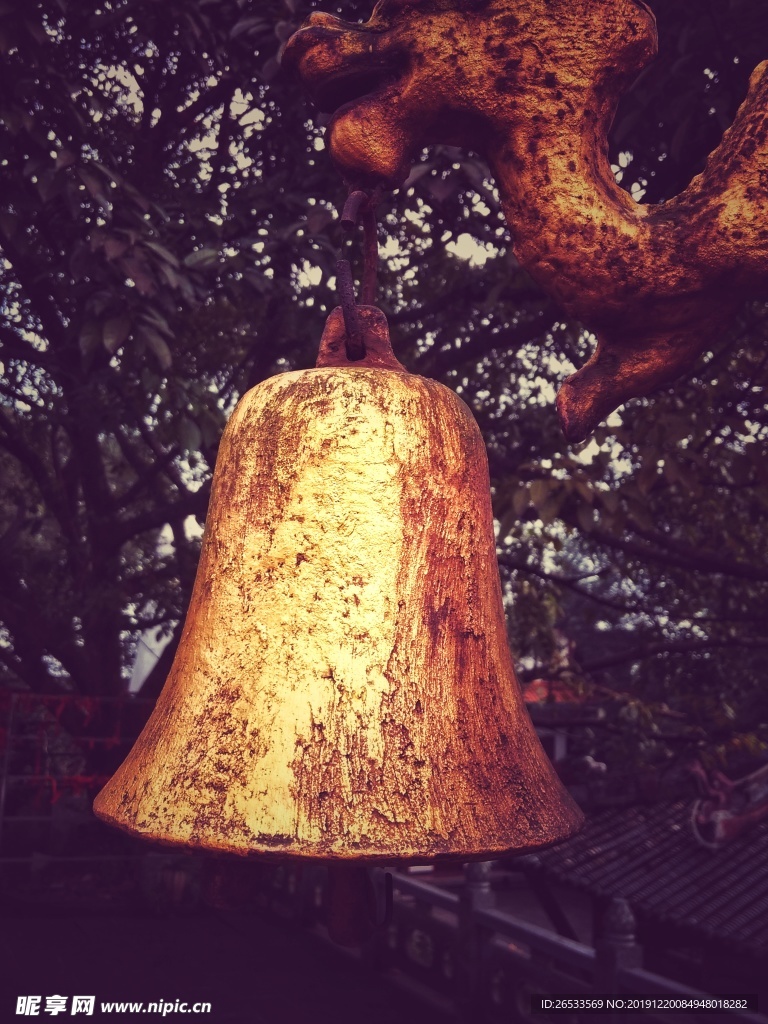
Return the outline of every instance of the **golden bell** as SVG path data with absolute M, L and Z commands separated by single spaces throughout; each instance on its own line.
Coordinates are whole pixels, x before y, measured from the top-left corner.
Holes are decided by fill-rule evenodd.
M 572 835 L 583 820 L 542 750 L 523 703 L 507 644 L 492 518 L 487 460 L 480 432 L 467 406 L 442 384 L 407 373 L 392 355 L 384 316 L 373 306 L 358 307 L 366 337 L 366 358 L 350 363 L 344 352 L 344 327 L 340 309 L 329 317 L 316 369 L 278 374 L 247 393 L 237 407 L 222 438 L 198 572 L 180 647 L 156 709 L 129 756 L 95 801 L 95 812 L 105 821 L 152 840 L 221 852 L 364 862 L 415 862 L 438 858 L 468 860 L 539 847 Z

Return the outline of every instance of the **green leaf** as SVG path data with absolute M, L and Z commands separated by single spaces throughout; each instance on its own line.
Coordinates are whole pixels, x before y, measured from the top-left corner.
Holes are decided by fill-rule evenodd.
M 633 498 L 629 498 L 627 504 L 629 513 L 641 529 L 648 530 L 653 530 L 655 525 L 654 518 L 649 507 L 645 502 L 639 501 Z
M 108 260 L 114 260 L 125 254 L 130 247 L 129 241 L 123 239 L 114 237 L 106 238 L 103 244 L 104 252 Z
M 549 498 L 542 503 L 537 509 L 540 518 L 545 526 L 551 525 L 557 518 L 560 512 L 561 500 L 561 496 L 553 493 Z
M 515 490 L 512 499 L 512 507 L 514 514 L 518 517 L 522 516 L 527 509 L 531 501 L 528 485 L 522 484 Z
M 154 294 L 156 289 L 154 280 L 147 271 L 148 269 L 144 262 L 135 257 L 129 257 L 121 259 L 120 263 L 127 275 L 134 283 L 138 292 L 144 296 L 150 296 Z
M 114 354 L 124 343 L 130 332 L 132 323 L 130 318 L 126 315 L 110 318 L 104 322 L 103 328 L 102 341 L 105 348 L 110 354 Z
M 89 194 L 100 203 L 106 202 L 103 190 L 103 185 L 101 181 L 88 171 L 82 168 L 78 168 L 78 176 L 85 186 Z
M 641 494 L 648 495 L 655 485 L 658 479 L 658 470 L 656 461 L 649 462 L 645 463 L 636 475 L 635 479 L 637 487 Z
M 184 258 L 183 263 L 187 268 L 204 269 L 218 265 L 219 261 L 219 250 L 211 248 L 201 248 L 190 253 Z
M 143 243 L 145 247 L 150 249 L 172 266 L 177 268 L 180 264 L 177 258 L 169 249 L 157 242 L 152 240 L 145 240 Z
M 151 308 L 146 308 L 142 315 L 142 321 L 150 325 L 161 332 L 165 337 L 173 338 L 173 331 L 167 319 L 155 309 Z
M 58 151 L 55 162 L 55 166 L 57 170 L 68 168 L 76 162 L 77 158 L 76 154 L 67 148 L 63 148 Z
M 576 483 L 576 488 L 578 493 L 582 500 L 591 505 L 595 499 L 595 493 L 588 483 L 583 480 L 578 480 Z
M 6 238 L 10 240 L 13 236 L 20 222 L 20 218 L 13 212 L 3 209 L 0 213 L 0 229 Z
M 102 329 L 98 321 L 92 320 L 87 320 L 80 332 L 78 341 L 81 353 L 85 356 L 89 356 L 98 348 L 101 343 L 102 337 Z
M 172 365 L 173 359 L 171 350 L 163 336 L 156 330 L 150 327 L 142 327 L 141 332 L 142 336 L 157 359 L 160 366 L 164 371 L 168 371 Z
M 249 16 L 238 21 L 233 27 L 230 32 L 230 39 L 234 40 L 245 34 L 249 35 L 258 32 L 265 32 L 270 28 L 269 24 L 264 18 L 255 16 Z
M 202 434 L 200 429 L 196 422 L 187 416 L 182 416 L 179 420 L 177 424 L 176 434 L 180 444 L 184 450 L 188 452 L 197 451 L 201 448 Z
M 544 479 L 536 479 L 530 485 L 530 498 L 531 502 L 537 510 L 540 510 L 545 501 L 546 501 L 551 490 L 551 481 Z
M 275 35 L 281 43 L 285 43 L 292 36 L 295 31 L 296 27 L 291 21 L 281 20 L 274 25 L 274 33 Z
M 600 491 L 600 502 L 609 514 L 614 514 L 618 510 L 620 503 L 620 498 L 618 492 L 614 490 Z
M 105 176 L 111 181 L 118 185 L 123 185 L 124 179 L 115 171 L 111 169 L 103 163 L 94 159 L 91 164 L 100 170 L 104 176 Z
M 161 264 L 158 269 L 160 275 L 169 287 L 177 290 L 180 286 L 180 276 L 169 266 L 165 264 Z
M 576 510 L 576 514 L 579 525 L 582 531 L 587 534 L 591 533 L 594 527 L 594 514 L 592 508 L 583 504 L 579 504 Z

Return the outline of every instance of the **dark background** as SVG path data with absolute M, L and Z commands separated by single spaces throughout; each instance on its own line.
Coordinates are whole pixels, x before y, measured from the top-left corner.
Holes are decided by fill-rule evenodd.
M 279 48 L 315 5 L 353 19 L 370 14 L 370 4 L 313 5 L 299 0 L 107 0 L 100 4 L 6 0 L 0 7 L 0 651 L 6 817 L 46 819 L 4 826 L 0 853 L 7 910 L 5 976 L 53 991 L 57 959 L 76 948 L 87 977 L 108 976 L 110 957 L 139 978 L 177 936 L 194 946 L 201 933 L 215 935 L 219 956 L 238 964 L 220 924 L 120 925 L 115 935 L 75 927 L 77 908 L 100 891 L 108 903 L 120 886 L 115 878 L 57 879 L 49 864 L 36 877 L 29 857 L 117 855 L 128 850 L 88 818 L 92 792 L 115 767 L 165 680 L 189 599 L 220 432 L 239 395 L 271 374 L 313 364 L 325 316 L 334 305 L 334 264 L 343 242 L 336 211 L 344 195 L 306 101 L 278 65 Z M 766 609 L 768 472 L 766 381 L 767 294 L 755 295 L 687 379 L 622 409 L 581 446 L 565 445 L 553 409 L 554 388 L 591 351 L 590 335 L 564 315 L 517 266 L 486 167 L 477 155 L 438 146 L 424 154 L 406 186 L 381 204 L 382 306 L 390 318 L 397 356 L 413 371 L 445 381 L 472 406 L 488 446 L 510 636 L 524 683 L 541 677 L 606 710 L 605 718 L 573 733 L 568 756 L 604 764 L 603 789 L 633 801 L 693 791 L 682 770 L 692 756 L 737 776 L 764 764 L 768 729 Z M 620 184 L 647 203 L 670 198 L 698 173 L 744 98 L 751 70 L 768 55 L 768 9 L 762 0 L 655 0 L 661 54 L 622 99 L 609 144 Z M 263 952 L 271 974 L 294 939 L 276 931 Z M 191 952 L 172 962 L 192 979 L 205 970 Z M 57 920 L 34 915 L 58 903 L 65 905 Z M 124 699 L 130 686 L 149 704 Z M 145 655 L 170 640 L 157 661 Z

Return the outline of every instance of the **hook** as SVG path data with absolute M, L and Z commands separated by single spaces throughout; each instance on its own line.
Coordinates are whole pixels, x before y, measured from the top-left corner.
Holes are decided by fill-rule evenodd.
M 374 305 L 376 300 L 377 280 L 378 248 L 376 210 L 382 191 L 376 188 L 371 194 L 357 188 L 349 192 L 342 211 L 340 221 L 343 229 L 349 235 L 361 221 L 364 229 L 363 268 L 361 287 L 361 301 L 363 305 Z M 336 263 L 338 286 L 347 335 L 346 349 L 348 360 L 361 360 L 366 353 L 357 310 L 357 301 L 350 263 L 345 259 L 341 259 Z

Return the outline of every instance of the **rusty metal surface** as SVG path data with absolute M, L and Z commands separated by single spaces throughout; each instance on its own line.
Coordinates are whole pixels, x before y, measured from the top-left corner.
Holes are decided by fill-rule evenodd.
M 362 223 L 364 231 L 363 264 L 360 298 L 362 304 L 373 306 L 376 300 L 379 252 L 378 248 L 376 207 L 380 199 L 380 189 L 371 193 L 361 190 L 350 190 L 341 214 L 340 222 L 348 236 L 352 237 L 358 223 Z M 346 331 L 345 346 L 348 361 L 360 362 L 366 354 L 365 343 L 357 306 L 358 300 L 353 281 L 350 261 L 341 258 L 336 264 L 338 289 Z
M 358 308 L 367 336 L 365 360 L 347 365 L 342 312 L 332 314 L 319 359 L 342 363 L 272 377 L 247 394 L 238 405 L 221 442 L 198 574 L 179 650 L 154 714 L 133 750 L 94 804 L 98 817 L 148 839 L 223 852 L 365 861 L 414 861 L 437 857 L 468 859 L 542 846 L 574 833 L 583 819 L 545 757 L 526 711 L 508 650 L 496 556 L 486 455 L 479 431 L 468 408 L 447 387 L 397 369 L 378 309 Z
M 345 259 L 339 259 L 336 265 L 338 284 L 338 290 L 345 327 L 345 346 L 347 358 L 351 361 L 359 361 L 364 358 L 366 351 L 362 333 L 350 263 Z
M 424 145 L 436 142 L 467 146 L 485 155 L 498 184 L 516 255 L 525 269 L 565 307 L 597 335 L 598 347 L 590 362 L 563 384 L 557 403 L 568 439 L 580 440 L 602 419 L 630 397 L 646 394 L 690 368 L 697 356 L 717 339 L 744 297 L 761 294 L 768 280 L 768 228 L 766 221 L 768 166 L 768 61 L 755 68 L 746 100 L 702 173 L 679 196 L 660 206 L 640 205 L 617 186 L 607 158 L 607 136 L 621 93 L 656 53 L 656 25 L 649 8 L 636 0 L 396 0 L 381 0 L 369 21 L 357 25 L 317 12 L 288 43 L 283 62 L 298 73 L 317 107 L 332 114 L 328 130 L 331 156 L 351 187 L 400 186 Z
M 395 357 L 391 344 L 387 319 L 381 310 L 374 306 L 356 306 L 361 340 L 366 353 L 362 359 L 350 359 L 347 347 L 347 336 L 346 319 L 343 311 L 340 307 L 332 311 L 328 319 L 322 336 L 316 364 L 318 368 L 335 366 L 340 367 L 345 366 L 366 367 L 407 372 L 405 367 Z

